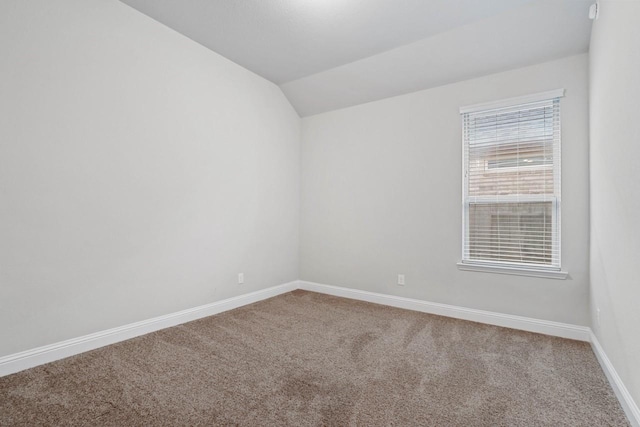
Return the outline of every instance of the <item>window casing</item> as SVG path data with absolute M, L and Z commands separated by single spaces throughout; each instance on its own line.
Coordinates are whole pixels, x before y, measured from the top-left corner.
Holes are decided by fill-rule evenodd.
M 507 268 L 511 271 L 521 270 L 538 270 L 559 271 L 561 267 L 560 237 L 561 185 L 560 179 L 561 135 L 560 106 L 561 90 L 502 102 L 462 108 L 461 113 L 463 125 L 463 227 L 462 264 L 482 267 Z

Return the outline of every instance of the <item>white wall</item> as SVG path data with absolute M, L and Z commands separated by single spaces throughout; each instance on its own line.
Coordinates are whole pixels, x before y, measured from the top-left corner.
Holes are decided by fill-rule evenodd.
M 640 258 L 640 168 L 640 121 L 638 116 L 640 109 L 640 1 L 600 1 L 600 16 L 593 26 L 590 53 L 590 131 L 591 243 L 590 247 L 591 295 L 591 310 L 592 326 L 605 351 L 636 402 L 640 404 L 640 284 L 638 267 Z
M 0 356 L 218 300 L 298 279 L 299 119 L 279 88 L 115 0 L 2 0 L 0 10 Z M 236 285 L 238 272 L 245 272 L 246 285 Z
M 587 55 L 580 55 L 303 119 L 302 153 L 299 149 L 300 120 L 277 87 L 115 0 L 0 1 L 0 336 L 0 356 L 284 283 L 296 278 L 458 305 L 584 325 L 588 324 L 588 212 Z M 459 106 L 559 88 L 568 89 L 563 102 L 563 266 L 571 275 L 567 281 L 457 271 L 461 237 L 461 155 Z M 398 272 L 407 276 L 405 287 L 395 285 Z M 236 285 L 236 273 L 245 272 L 246 285 Z M 603 303 L 605 319 L 613 312 Z M 301 240 L 298 252 L 299 211 Z M 300 158 L 303 170 L 300 189 Z
M 587 54 L 563 59 L 309 117 L 303 119 L 301 223 L 301 279 L 499 312 L 582 325 L 589 325 L 588 308 L 588 135 Z M 562 249 L 563 269 L 570 273 L 569 281 L 458 271 L 456 264 L 461 258 L 461 121 L 458 110 L 460 106 L 550 90 L 566 88 L 566 96 L 562 101 Z M 407 283 L 403 288 L 396 285 L 398 273 L 405 273 Z

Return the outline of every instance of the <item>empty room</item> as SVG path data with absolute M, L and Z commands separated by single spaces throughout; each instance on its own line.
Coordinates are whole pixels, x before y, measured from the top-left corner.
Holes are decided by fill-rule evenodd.
M 640 426 L 640 75 L 640 0 L 0 0 L 0 426 Z

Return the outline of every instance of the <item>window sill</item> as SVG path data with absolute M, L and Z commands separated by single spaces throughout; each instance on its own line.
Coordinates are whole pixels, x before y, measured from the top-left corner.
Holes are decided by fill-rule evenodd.
M 459 270 L 466 271 L 487 272 L 491 273 L 515 275 L 565 280 L 569 272 L 557 270 L 548 270 L 532 269 L 513 267 L 490 265 L 477 264 L 458 262 L 457 265 Z

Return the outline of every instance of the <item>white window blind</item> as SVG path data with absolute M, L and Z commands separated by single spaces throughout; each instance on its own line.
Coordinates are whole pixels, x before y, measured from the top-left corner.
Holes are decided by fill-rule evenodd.
M 489 109 L 469 108 L 462 110 L 463 130 L 464 175 L 463 180 L 463 263 L 497 266 L 560 270 L 560 138 L 561 132 L 559 96 L 539 100 L 534 96 L 527 98 L 526 103 Z

